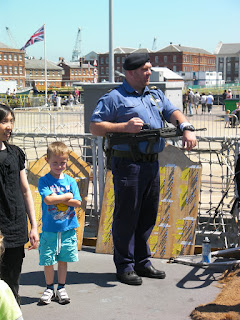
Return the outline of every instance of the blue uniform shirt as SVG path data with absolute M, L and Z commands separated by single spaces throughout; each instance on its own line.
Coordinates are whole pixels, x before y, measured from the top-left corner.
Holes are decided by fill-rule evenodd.
M 127 122 L 134 117 L 139 117 L 146 123 L 150 125 L 149 129 L 156 129 L 164 127 L 163 122 L 159 109 L 168 123 L 171 115 L 175 110 L 178 110 L 165 96 L 161 90 L 157 89 L 150 90 L 146 86 L 142 95 L 140 95 L 124 80 L 122 85 L 101 97 L 91 117 L 91 122 L 100 122 L 104 121 L 116 123 Z M 157 153 L 162 151 L 165 144 L 164 139 L 160 138 L 158 143 L 155 143 L 153 149 L 153 153 Z M 139 151 L 145 154 L 148 143 L 147 141 L 145 142 L 139 142 Z M 123 151 L 129 151 L 129 146 L 121 144 L 112 148 Z

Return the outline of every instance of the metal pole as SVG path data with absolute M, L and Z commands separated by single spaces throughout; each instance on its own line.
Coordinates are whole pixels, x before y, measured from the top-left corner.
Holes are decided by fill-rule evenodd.
M 109 0 L 109 81 L 110 83 L 114 83 L 114 57 L 113 40 L 113 11 L 112 6 L 113 0 Z

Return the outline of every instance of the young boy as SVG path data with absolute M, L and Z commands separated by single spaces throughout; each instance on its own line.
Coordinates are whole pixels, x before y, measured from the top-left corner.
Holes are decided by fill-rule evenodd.
M 63 173 L 66 168 L 69 154 L 67 146 L 61 142 L 54 142 L 48 146 L 46 160 L 50 167 L 50 172 L 39 179 L 39 192 L 42 198 L 42 231 L 39 248 L 40 261 L 39 265 L 44 265 L 45 278 L 47 287 L 39 301 L 40 304 L 49 304 L 55 298 L 54 289 L 54 264 L 58 263 L 58 285 L 56 293 L 56 300 L 61 304 L 66 304 L 70 302 L 68 295 L 65 288 L 65 284 L 67 272 L 67 262 L 71 262 L 78 261 L 77 239 L 76 237 L 75 228 L 79 226 L 74 207 L 80 207 L 81 203 L 81 199 L 77 184 L 73 178 Z

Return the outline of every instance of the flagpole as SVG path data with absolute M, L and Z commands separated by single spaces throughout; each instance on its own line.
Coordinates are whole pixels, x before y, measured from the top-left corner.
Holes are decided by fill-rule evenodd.
M 46 53 L 46 36 L 45 23 L 44 26 L 44 58 L 45 74 L 45 106 L 47 106 L 47 68 Z

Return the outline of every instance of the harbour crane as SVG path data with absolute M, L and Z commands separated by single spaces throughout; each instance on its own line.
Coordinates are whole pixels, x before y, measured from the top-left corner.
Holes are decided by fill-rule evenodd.
M 156 51 L 156 42 L 157 38 L 155 37 L 154 36 L 152 47 L 152 51 Z
M 6 27 L 6 31 L 9 39 L 10 40 L 10 44 L 12 47 L 17 49 L 18 47 L 19 49 L 19 46 L 12 35 L 11 31 L 10 31 L 9 27 Z
M 75 44 L 74 48 L 72 52 L 72 60 L 70 61 L 75 62 L 79 62 L 81 55 L 81 28 L 78 28 L 78 30 Z

